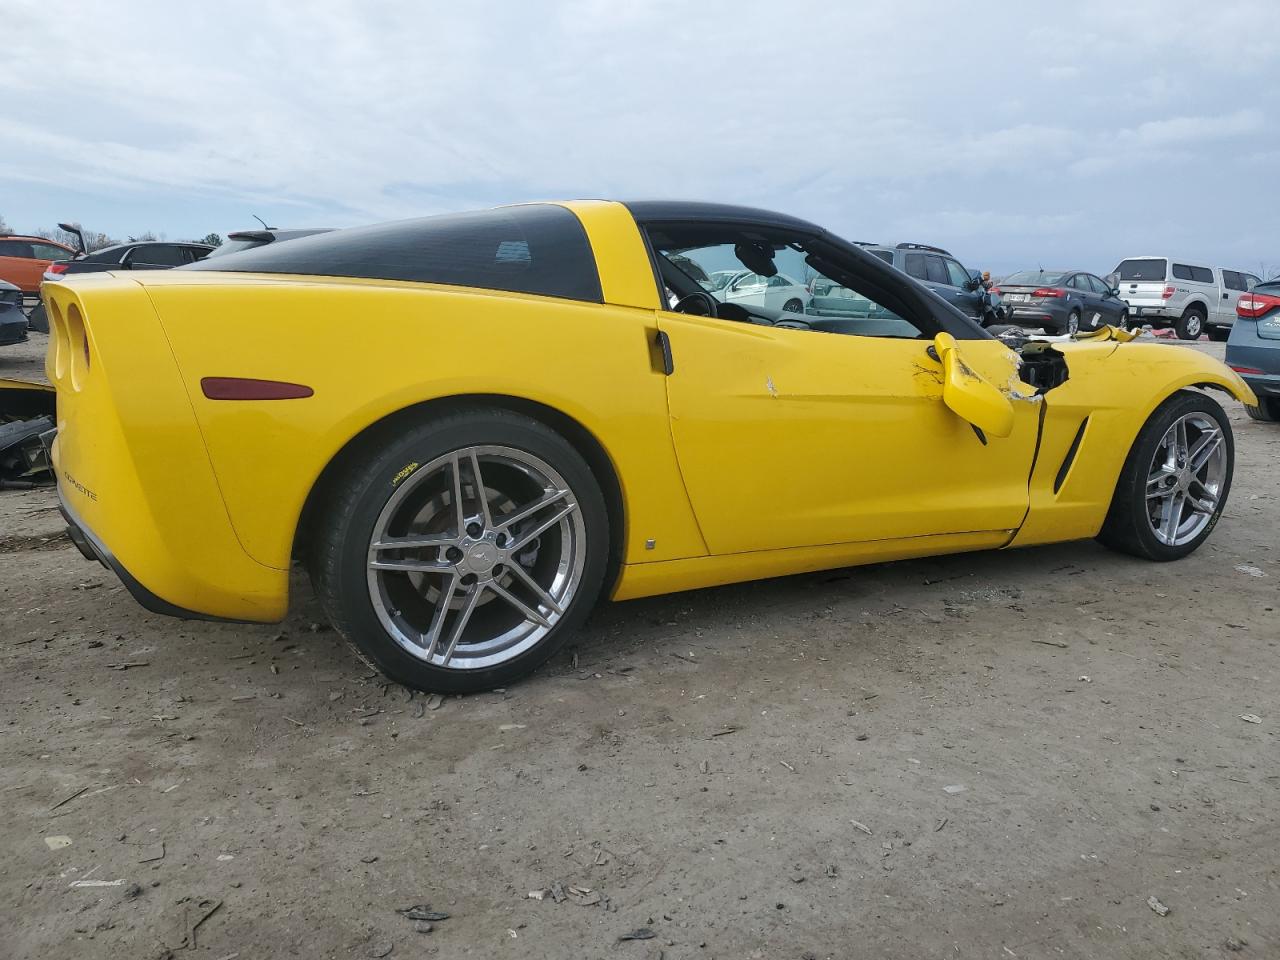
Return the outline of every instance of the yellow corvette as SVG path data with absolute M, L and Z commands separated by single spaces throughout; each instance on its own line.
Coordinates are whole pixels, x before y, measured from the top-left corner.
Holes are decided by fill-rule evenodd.
M 147 608 L 181 616 L 270 622 L 285 616 L 291 558 L 303 559 L 328 616 L 361 654 L 392 678 L 419 689 L 466 692 L 508 683 L 544 662 L 604 594 L 620 599 L 853 564 L 1097 537 L 1113 548 L 1158 561 L 1185 556 L 1209 536 L 1229 495 L 1234 453 L 1228 419 L 1203 386 L 1255 403 L 1242 379 L 1219 362 L 1189 349 L 1130 341 L 1109 327 L 1093 337 L 1007 347 L 922 286 L 859 248 L 807 222 L 762 211 L 710 204 L 587 202 L 524 205 L 319 234 L 163 272 L 88 276 L 43 287 L 53 327 L 47 370 L 57 389 L 58 431 L 53 450 L 63 508 L 80 549 L 113 568 Z

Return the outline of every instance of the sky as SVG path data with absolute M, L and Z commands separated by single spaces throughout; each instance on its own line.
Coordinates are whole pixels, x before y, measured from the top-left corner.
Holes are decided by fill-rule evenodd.
M 152 230 L 173 239 L 254 227 L 254 213 L 276 226 L 344 226 L 539 199 L 586 197 L 700 199 L 753 205 L 799 215 L 853 240 L 926 242 L 947 247 L 970 267 L 1000 271 L 1037 266 L 1108 271 L 1126 255 L 1161 253 L 1242 269 L 1280 272 L 1280 14 L 1274 0 L 1011 2 L 716 2 L 712 0 L 496 0 L 467 4 L 404 0 L 310 0 L 305 4 L 227 1 L 192 4 L 82 0 L 52 10 L 46 0 L 0 0 L 5 41 L 0 63 L 0 214 L 15 231 L 71 220 L 118 237 Z

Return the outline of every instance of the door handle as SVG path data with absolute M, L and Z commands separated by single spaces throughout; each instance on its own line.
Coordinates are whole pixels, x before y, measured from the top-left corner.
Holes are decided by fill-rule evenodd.
M 1229 299 L 1229 293 L 1224 292 L 1223 294 L 1222 292 L 1222 299 Z
M 664 331 L 659 330 L 656 335 L 655 339 L 655 343 L 660 352 L 662 364 L 662 368 L 665 375 L 670 376 L 674 373 L 674 366 L 673 357 L 670 340 L 668 334 Z

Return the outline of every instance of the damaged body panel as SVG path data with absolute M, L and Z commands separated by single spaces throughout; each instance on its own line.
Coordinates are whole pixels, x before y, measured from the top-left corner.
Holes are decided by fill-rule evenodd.
M 56 393 L 52 386 L 33 382 L 0 378 L 0 487 L 26 487 L 54 482 L 46 444 L 54 427 Z

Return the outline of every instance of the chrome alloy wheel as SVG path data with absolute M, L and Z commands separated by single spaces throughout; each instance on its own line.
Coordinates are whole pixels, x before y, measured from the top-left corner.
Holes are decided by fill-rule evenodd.
M 576 498 L 560 474 L 542 459 L 526 451 L 504 446 L 473 446 L 454 451 L 413 470 L 400 484 L 375 521 L 368 551 L 368 590 L 376 614 L 389 635 L 409 654 L 433 665 L 458 670 L 485 669 L 511 660 L 539 643 L 565 614 L 581 580 L 585 558 L 586 528 Z
M 1198 411 L 1181 416 L 1169 427 L 1157 447 L 1149 469 L 1146 485 L 1147 518 L 1158 541 L 1171 546 L 1180 546 L 1195 539 L 1212 519 L 1218 508 L 1227 472 L 1227 449 L 1222 429 L 1212 417 Z

